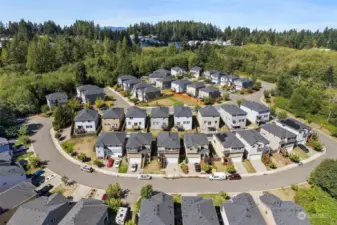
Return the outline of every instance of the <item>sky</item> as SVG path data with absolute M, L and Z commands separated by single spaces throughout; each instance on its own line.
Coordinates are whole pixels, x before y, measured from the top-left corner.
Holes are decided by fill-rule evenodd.
M 52 20 L 61 25 L 70 25 L 77 19 L 94 21 L 102 26 L 127 26 L 141 21 L 153 23 L 163 20 L 191 20 L 205 22 L 214 24 L 223 29 L 229 25 L 233 27 L 243 26 L 251 28 L 266 29 L 272 28 L 280 31 L 294 28 L 299 29 L 321 30 L 327 27 L 337 27 L 337 0 L 93 0 L 59 0 L 55 1 L 45 0 L 0 0 L 0 21 L 5 23 L 9 21 L 17 21 L 22 18 L 34 22 L 42 22 L 48 20 Z

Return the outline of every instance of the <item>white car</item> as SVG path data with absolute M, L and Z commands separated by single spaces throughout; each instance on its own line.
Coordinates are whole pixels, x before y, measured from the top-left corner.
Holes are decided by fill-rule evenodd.
M 84 171 L 90 173 L 94 171 L 94 170 L 91 166 L 85 165 L 83 166 L 81 166 L 81 171 Z
M 117 168 L 119 168 L 121 164 L 121 160 L 120 159 L 116 159 L 114 163 L 114 167 Z
M 151 180 L 152 178 L 150 175 L 146 174 L 140 174 L 138 177 L 139 180 Z
M 210 181 L 211 180 L 225 180 L 227 179 L 227 175 L 224 173 L 220 172 L 217 172 L 212 174 L 209 176 Z

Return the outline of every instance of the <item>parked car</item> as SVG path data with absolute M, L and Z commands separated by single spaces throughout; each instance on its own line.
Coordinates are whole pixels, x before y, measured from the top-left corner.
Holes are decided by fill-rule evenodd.
M 50 184 L 49 184 L 45 186 L 41 189 L 37 191 L 39 196 L 44 196 L 49 194 L 49 192 L 54 186 Z
M 146 174 L 140 174 L 138 177 L 139 180 L 151 180 L 152 178 L 150 175 Z
M 308 153 L 309 153 L 309 151 L 307 147 L 302 144 L 299 144 L 297 145 L 303 152 Z
M 216 172 L 212 174 L 209 176 L 210 181 L 211 180 L 226 180 L 227 178 L 227 177 L 226 173 L 222 172 Z
M 131 172 L 136 172 L 137 170 L 138 164 L 137 163 L 133 163 L 131 166 Z
M 42 175 L 45 171 L 43 170 L 38 170 L 34 172 L 31 178 L 33 180 L 37 178 Z
M 112 167 L 113 163 L 114 162 L 112 158 L 109 158 L 106 165 L 108 168 Z
M 81 171 L 87 172 L 90 173 L 94 171 L 94 170 L 91 166 L 85 165 L 83 166 L 81 166 Z
M 196 173 L 197 172 L 201 172 L 201 168 L 200 163 L 196 163 L 194 164 L 195 168 Z
M 241 178 L 240 174 L 236 173 L 228 175 L 228 179 L 231 180 L 240 180 Z
M 114 167 L 117 168 L 119 168 L 121 164 L 121 160 L 120 159 L 116 159 L 115 164 L 114 162 Z
M 102 197 L 103 202 L 104 201 L 107 200 L 107 194 L 105 192 Z

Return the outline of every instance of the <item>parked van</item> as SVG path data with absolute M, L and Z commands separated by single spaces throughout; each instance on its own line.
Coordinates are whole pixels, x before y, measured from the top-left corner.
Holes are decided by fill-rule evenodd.
M 227 178 L 227 177 L 226 173 L 222 172 L 215 172 L 213 173 L 209 176 L 210 181 L 211 180 L 226 180 Z

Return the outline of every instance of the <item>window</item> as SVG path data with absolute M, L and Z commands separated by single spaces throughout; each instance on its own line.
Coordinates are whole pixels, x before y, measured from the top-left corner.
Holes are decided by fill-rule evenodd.
M 204 124 L 208 123 L 206 122 L 208 121 L 204 121 Z
M 93 126 L 91 125 L 87 125 L 86 128 L 93 128 Z
M 217 121 L 215 121 L 215 124 L 217 124 Z
M 128 122 L 129 125 L 131 125 L 131 122 Z
M 211 125 L 212 124 L 210 120 L 208 123 L 208 125 Z

